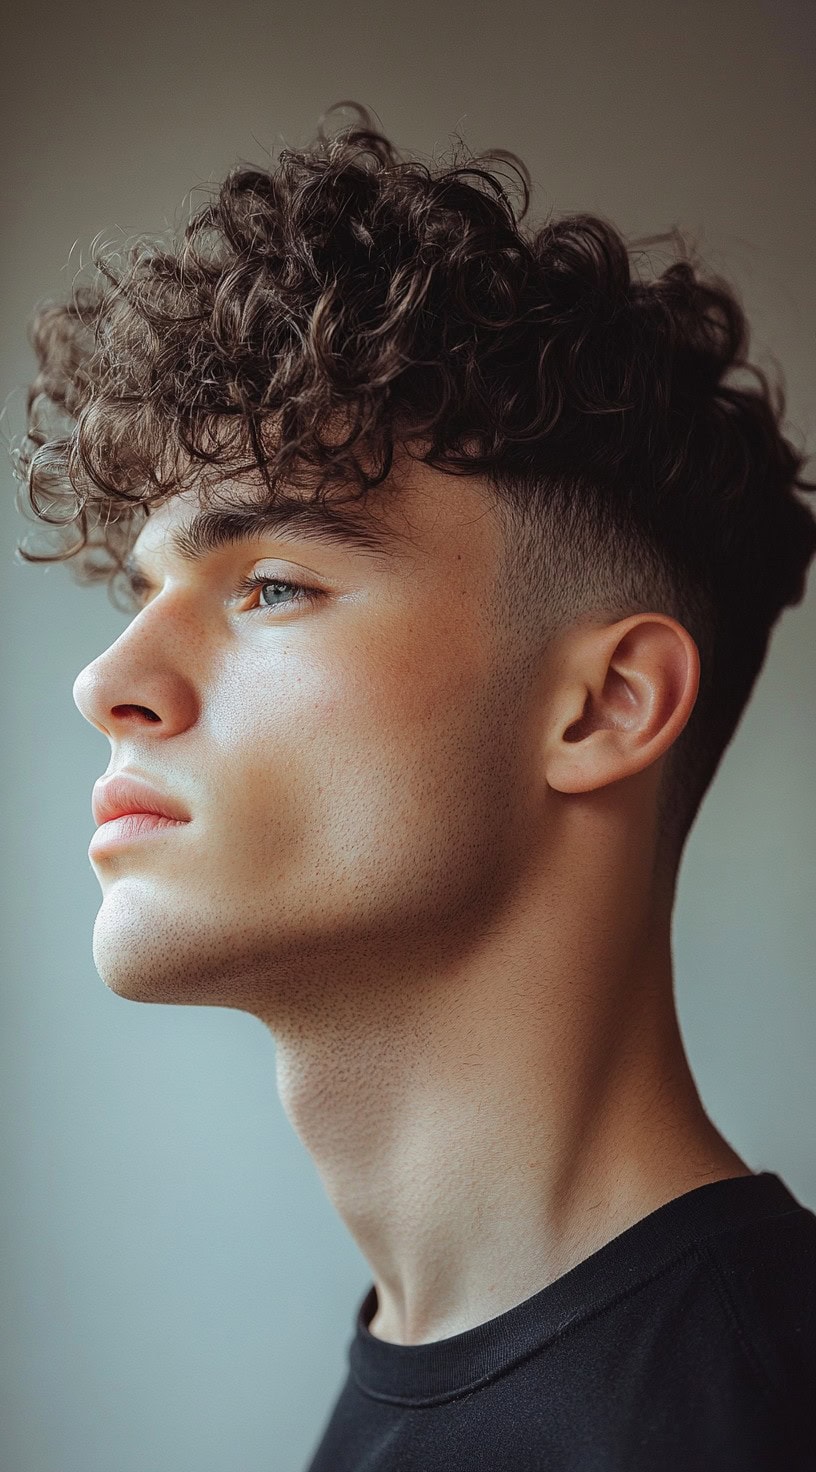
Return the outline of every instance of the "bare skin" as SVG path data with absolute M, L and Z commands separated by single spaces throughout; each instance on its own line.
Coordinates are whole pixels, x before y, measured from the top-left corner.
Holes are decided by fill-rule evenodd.
M 396 1344 L 421 1344 L 464 1331 L 522 1302 L 665 1201 L 712 1180 L 752 1173 L 706 1116 L 685 1055 L 674 1004 L 671 935 L 673 884 L 655 871 L 655 805 L 662 760 L 690 716 L 700 679 L 697 648 L 685 629 L 661 612 L 566 629 L 532 678 L 516 670 L 493 617 L 502 534 L 479 482 L 415 466 L 383 519 L 398 537 L 387 553 L 339 548 L 287 532 L 255 534 L 187 564 L 168 541 L 199 509 L 194 492 L 177 494 L 152 513 L 134 549 L 155 585 L 144 606 L 115 643 L 79 675 L 73 692 L 79 709 L 112 743 L 108 770 L 138 774 L 186 803 L 192 821 L 93 859 L 104 896 L 94 930 L 95 964 L 108 987 L 131 1000 L 238 1007 L 258 1017 L 274 1035 L 280 1100 L 372 1270 L 378 1301 L 370 1332 Z M 259 603 L 258 592 L 232 597 L 237 581 L 253 571 L 319 588 L 318 602 Z

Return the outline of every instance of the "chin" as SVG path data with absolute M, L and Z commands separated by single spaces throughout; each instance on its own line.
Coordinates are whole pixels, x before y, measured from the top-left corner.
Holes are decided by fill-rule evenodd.
M 99 975 L 110 991 L 129 1000 L 149 1002 L 178 1002 L 185 999 L 180 993 L 185 982 L 180 974 L 174 978 L 165 958 L 163 964 L 159 960 L 162 949 L 154 932 L 148 944 L 142 927 L 123 917 L 111 913 L 111 906 L 103 904 L 94 923 L 92 950 L 94 964 Z M 189 972 L 186 985 L 189 990 Z
M 93 961 L 99 975 L 110 991 L 129 1000 L 167 1004 L 206 1003 L 203 988 L 207 983 L 207 970 L 201 963 L 202 939 L 195 946 L 190 935 L 185 937 L 177 916 L 171 914 L 153 887 L 137 882 L 123 882 L 119 879 L 107 892 L 95 919 L 92 944 Z
M 110 991 L 124 999 L 155 1004 L 227 1007 L 259 1014 L 259 1003 L 266 1005 L 278 979 L 260 964 L 257 955 L 239 955 L 230 927 L 201 923 L 195 914 L 184 915 L 150 883 L 117 881 L 105 896 L 94 922 L 92 952 L 97 973 Z

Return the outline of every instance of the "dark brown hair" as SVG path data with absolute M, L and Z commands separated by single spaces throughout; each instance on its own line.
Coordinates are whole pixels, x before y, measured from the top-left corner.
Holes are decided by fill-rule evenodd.
M 783 435 L 784 392 L 748 361 L 748 324 L 732 287 L 704 272 L 679 231 L 629 244 L 607 220 L 582 212 L 524 228 L 531 178 L 522 161 L 500 149 L 473 157 L 460 141 L 448 166 L 404 158 L 357 103 L 355 107 L 359 122 L 302 150 L 283 149 L 270 168 L 236 166 L 171 247 L 142 239 L 122 252 L 94 255 L 95 281 L 75 286 L 68 304 L 42 304 L 31 325 L 40 370 L 29 392 L 29 430 L 17 463 L 37 519 L 61 530 L 56 549 L 19 554 L 31 562 L 73 559 L 78 579 L 122 586 L 124 559 L 151 506 L 184 486 L 248 477 L 270 498 L 284 484 L 337 501 L 337 486 L 361 503 L 388 478 L 397 446 L 445 472 L 481 475 L 506 524 L 513 613 L 504 615 L 521 649 L 534 659 L 554 633 L 579 617 L 656 610 L 678 617 L 699 645 L 703 677 L 692 717 L 667 756 L 659 817 L 667 854 L 673 864 L 763 664 L 771 629 L 783 609 L 801 601 L 816 542 L 816 518 L 795 491 L 816 489 L 800 475 L 805 459 Z M 657 275 L 644 247 L 670 248 L 675 258 Z M 503 167 L 522 193 L 516 209 Z

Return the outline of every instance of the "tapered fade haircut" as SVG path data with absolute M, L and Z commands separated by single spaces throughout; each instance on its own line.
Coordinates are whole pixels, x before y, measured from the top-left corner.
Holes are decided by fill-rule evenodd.
M 40 367 L 28 393 L 28 433 L 15 458 L 29 512 L 52 529 L 47 550 L 17 549 L 25 561 L 72 561 L 79 582 L 108 581 L 114 603 L 131 610 L 124 560 L 151 508 L 189 484 L 205 487 L 246 480 L 270 500 L 283 488 L 365 511 L 388 494 L 396 449 L 446 473 L 480 476 L 505 531 L 498 618 L 521 659 L 536 662 L 559 633 L 581 619 L 615 621 L 635 612 L 660 611 L 680 621 L 697 643 L 701 683 L 692 716 L 665 757 L 658 807 L 658 862 L 675 872 L 688 831 L 752 691 L 780 611 L 802 601 L 816 537 L 804 456 L 783 434 L 783 385 L 749 362 L 747 320 L 734 288 L 706 271 L 679 230 L 629 243 L 607 219 L 583 212 L 524 226 L 531 195 L 529 170 L 516 155 L 500 149 L 474 156 L 457 135 L 448 157 L 424 161 L 398 150 L 359 103 L 329 108 L 308 148 L 281 148 L 269 167 L 236 166 L 170 243 L 149 239 L 93 253 L 94 281 L 74 284 L 69 302 L 43 302 L 32 316 L 31 338 Z M 324 119 L 343 106 L 355 111 L 355 123 L 327 135 Z

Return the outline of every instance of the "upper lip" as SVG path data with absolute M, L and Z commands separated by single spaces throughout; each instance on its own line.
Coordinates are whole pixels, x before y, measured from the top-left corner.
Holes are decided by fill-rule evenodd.
M 94 785 L 92 796 L 93 817 L 97 824 L 102 824 L 125 814 L 140 812 L 152 813 L 182 821 L 190 821 L 190 815 L 174 798 L 147 784 L 129 777 L 114 774 L 100 779 Z

